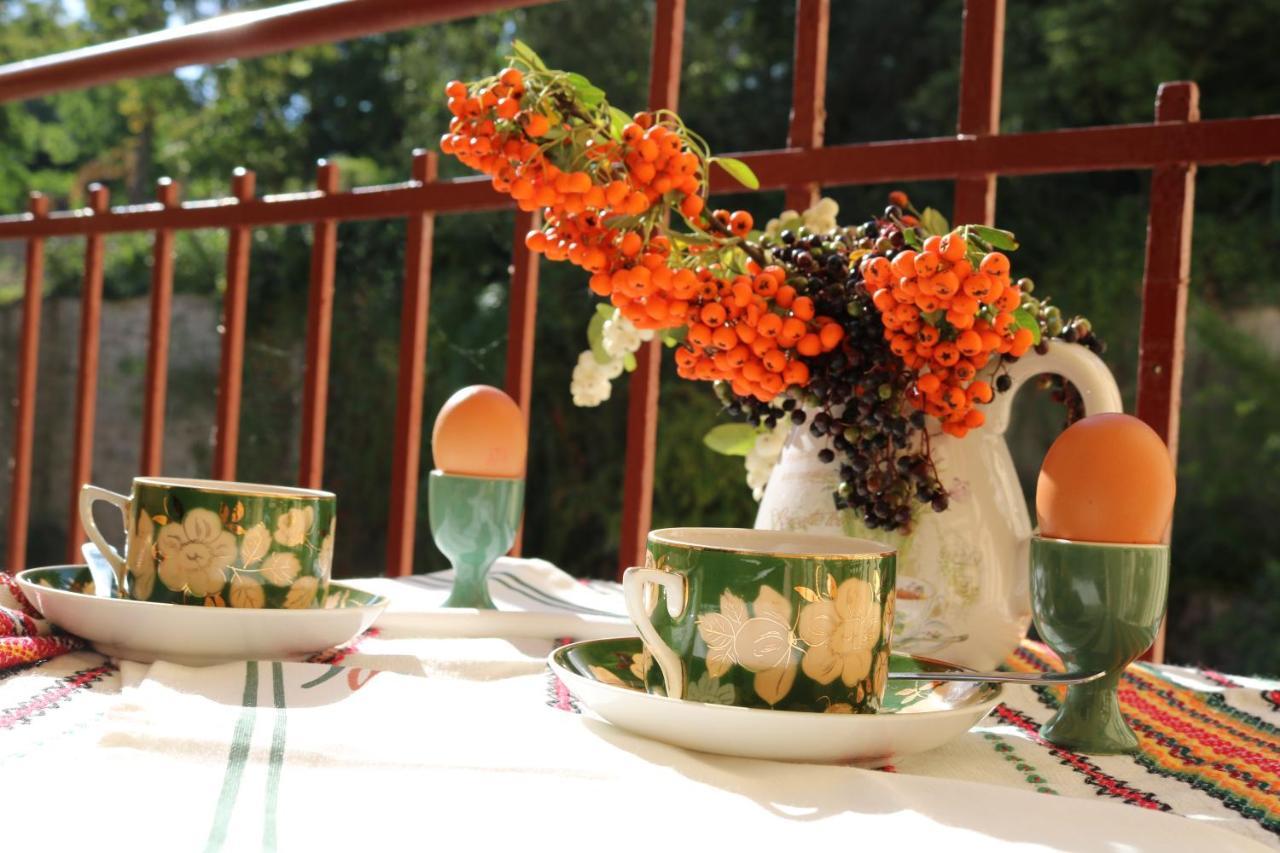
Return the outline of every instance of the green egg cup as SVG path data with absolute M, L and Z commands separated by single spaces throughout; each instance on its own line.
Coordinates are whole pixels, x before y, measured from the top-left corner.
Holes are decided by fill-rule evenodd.
M 432 533 L 437 546 L 450 560 L 456 575 L 452 591 L 443 606 L 453 608 L 496 609 L 488 591 L 487 574 L 494 561 L 510 550 L 519 527 L 523 507 L 524 479 L 491 478 L 451 475 L 434 469 L 429 476 L 429 510 Z
M 1060 709 L 1040 730 L 1046 740 L 1074 751 L 1095 754 L 1122 754 L 1138 749 L 1138 739 L 1123 717 L 1116 692 L 1123 670 L 1153 644 L 1165 611 L 1169 576 L 1169 546 L 1078 542 L 1033 536 L 1030 549 L 1030 581 L 1035 625 L 1041 638 L 1061 657 L 1070 671 L 1087 672 L 1106 671 L 1105 678 L 1071 686 Z

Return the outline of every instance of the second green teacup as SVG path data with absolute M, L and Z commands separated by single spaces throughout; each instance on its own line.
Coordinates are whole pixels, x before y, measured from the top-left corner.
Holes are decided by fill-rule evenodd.
M 677 698 L 749 707 L 849 713 L 873 712 L 879 707 L 887 674 L 894 606 L 896 551 L 884 544 L 839 536 L 728 528 L 675 528 L 650 532 L 645 567 L 628 568 L 623 577 L 628 613 L 644 640 L 645 653 L 631 667 L 644 678 L 649 692 Z
M 336 517 L 336 499 L 332 492 L 224 481 L 136 477 L 129 497 L 87 484 L 81 489 L 79 514 L 87 534 L 115 570 L 118 587 L 131 599 L 168 603 L 246 608 L 307 608 L 320 606 L 327 595 L 332 563 Z M 113 504 L 121 511 L 126 531 L 126 549 L 123 558 L 106 542 L 93 519 L 92 506 L 98 499 Z

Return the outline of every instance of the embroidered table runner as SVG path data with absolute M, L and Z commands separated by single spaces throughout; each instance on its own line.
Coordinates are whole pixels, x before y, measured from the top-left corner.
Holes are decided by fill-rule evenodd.
M 884 772 L 776 763 L 697 754 L 636 738 L 583 714 L 545 667 L 544 655 L 593 609 L 592 631 L 614 625 L 624 634 L 620 594 L 613 584 L 577 584 L 552 568 L 510 561 L 542 613 L 564 613 L 563 627 L 547 622 L 544 637 L 446 639 L 412 626 L 430 622 L 431 590 L 447 588 L 448 575 L 358 582 L 393 596 L 392 616 L 351 647 L 301 662 L 247 662 L 204 669 L 111 662 L 87 650 L 0 672 L 0 764 L 14 784 L 7 787 L 8 837 L 49 838 L 71 810 L 80 840 L 144 850 L 333 849 L 341 845 L 400 847 L 513 845 L 575 849 L 645 840 L 688 847 L 750 837 L 754 846 L 830 846 L 832 837 L 913 847 L 940 839 L 987 848 L 1112 849 L 1121 840 L 1137 849 L 1280 849 L 1280 684 L 1175 667 L 1133 666 L 1125 679 L 1120 699 L 1144 746 L 1138 756 L 1089 757 L 1050 747 L 1036 733 L 1059 699 L 1056 690 L 1006 689 L 1006 701 L 966 737 L 931 753 L 907 758 Z M 1026 643 L 1009 665 L 1024 670 L 1056 667 L 1043 647 Z

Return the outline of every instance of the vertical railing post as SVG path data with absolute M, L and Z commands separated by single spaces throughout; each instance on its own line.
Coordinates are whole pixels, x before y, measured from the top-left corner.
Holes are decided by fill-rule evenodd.
M 1185 326 L 1190 270 L 1196 164 L 1178 163 L 1154 168 L 1151 181 L 1140 334 L 1137 415 L 1162 436 L 1176 465 L 1178 448 L 1180 401 L 1185 341 Z M 1158 89 L 1155 120 L 1159 123 L 1199 121 L 1199 91 L 1195 82 L 1164 82 Z M 1158 663 L 1164 658 L 1165 629 L 1163 625 L 1148 657 Z
M 30 237 L 26 243 L 23 312 L 18 357 L 17 394 L 12 457 L 6 564 L 12 573 L 26 568 L 26 551 L 28 528 L 41 313 L 43 295 L 44 237 Z M 33 191 L 29 199 L 29 213 L 37 219 L 47 217 L 49 204 L 47 196 Z
M 80 548 L 84 535 L 79 516 L 79 494 L 81 487 L 91 479 L 97 388 L 101 317 L 103 291 L 104 235 L 100 232 L 92 232 L 87 236 L 81 298 L 81 317 L 75 429 L 72 460 L 66 560 L 69 564 L 81 562 Z M 105 186 L 95 183 L 89 186 L 89 210 L 94 217 L 109 214 L 109 191 Z
M 796 12 L 796 27 L 793 72 L 793 100 L 788 137 L 788 148 L 814 149 L 823 146 L 825 123 L 825 95 L 829 34 L 830 0 L 799 0 Z M 820 185 L 816 182 L 787 188 L 785 208 L 801 212 L 818 201 Z
M 405 260 L 405 276 L 401 317 L 399 368 L 390 507 L 388 522 L 387 576 L 400 576 L 412 574 L 416 525 L 421 442 L 422 406 L 424 397 L 434 213 L 420 212 L 409 216 Z M 414 150 L 412 179 L 423 185 L 435 180 L 437 172 L 437 155 L 423 150 Z
M 241 402 L 250 245 L 252 237 L 252 229 L 244 224 L 230 227 L 226 268 L 227 283 L 224 295 L 219 392 L 217 402 L 217 418 L 212 477 L 216 479 L 233 480 L 236 471 L 240 409 Z M 232 185 L 233 194 L 239 204 L 252 203 L 255 189 L 255 173 L 238 166 L 234 171 Z
M 299 485 L 309 488 L 320 488 L 323 472 L 334 287 L 337 223 L 331 218 L 314 223 L 310 272 L 302 428 L 300 446 Z M 320 160 L 317 167 L 317 189 L 324 193 L 335 193 L 339 187 L 339 172 L 337 163 Z
M 529 250 L 524 242 L 526 234 L 540 225 L 539 216 L 534 212 L 517 211 L 515 218 L 506 364 L 505 389 L 521 408 L 524 418 L 527 436 L 531 425 L 531 394 L 539 273 L 538 256 Z M 523 536 L 523 515 L 511 553 L 514 557 L 522 554 Z
M 1005 0 L 965 0 L 963 26 L 962 60 L 957 131 L 962 136 L 996 135 L 999 131 L 1005 13 Z M 956 181 L 953 219 L 955 223 L 980 224 L 994 224 L 996 192 L 996 175 L 986 175 L 962 178 Z
M 637 366 L 629 382 L 627 438 L 624 477 L 624 494 L 618 566 L 618 575 L 628 566 L 642 565 L 651 515 L 656 444 L 661 353 L 661 344 L 654 340 L 642 345 L 637 354 Z M 652 44 L 649 109 L 677 109 L 684 33 L 685 0 L 657 0 Z
M 163 449 L 174 261 L 173 257 L 174 233 L 172 229 L 162 228 L 155 232 L 150 301 L 148 356 L 145 382 L 140 473 L 145 476 L 155 476 L 161 473 L 163 465 Z M 161 177 L 157 186 L 157 199 L 166 209 L 178 205 L 179 185 L 167 177 Z

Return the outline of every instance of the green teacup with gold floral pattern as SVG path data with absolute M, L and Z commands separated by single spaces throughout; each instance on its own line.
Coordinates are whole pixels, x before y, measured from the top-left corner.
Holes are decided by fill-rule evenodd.
M 894 604 L 896 550 L 879 543 L 833 535 L 726 528 L 673 528 L 649 533 L 645 567 L 628 568 L 624 575 L 624 593 L 629 615 L 644 640 L 645 652 L 638 664 L 649 692 L 670 697 L 748 707 L 821 712 L 872 713 L 879 707 L 888 671 Z
M 135 478 L 129 498 L 93 485 L 83 485 L 78 508 L 85 531 L 115 570 L 118 589 L 131 599 L 165 603 L 246 608 L 308 608 L 321 606 L 327 594 L 332 563 L 336 517 L 336 495 L 325 491 L 224 481 L 143 477 Z M 108 544 L 93 519 L 92 506 L 101 499 L 120 509 L 126 532 L 126 549 L 123 557 Z

